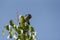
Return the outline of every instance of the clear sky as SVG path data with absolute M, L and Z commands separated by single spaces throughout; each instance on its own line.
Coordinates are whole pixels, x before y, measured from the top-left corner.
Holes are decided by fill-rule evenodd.
M 34 28 L 37 33 L 37 36 L 38 40 L 60 40 L 60 0 L 0 0 L 0 40 L 10 40 L 6 38 L 8 34 L 8 32 L 7 30 L 5 35 L 2 35 L 1 30 L 4 29 L 4 25 L 9 24 L 9 20 L 12 19 L 13 19 L 16 25 L 19 23 L 17 23 L 16 14 L 16 9 L 18 9 L 20 15 L 25 15 L 26 13 L 30 13 L 32 15 L 32 19 L 30 20 L 31 24 Z M 12 40 L 13 40 L 13 39 L 12 38 Z

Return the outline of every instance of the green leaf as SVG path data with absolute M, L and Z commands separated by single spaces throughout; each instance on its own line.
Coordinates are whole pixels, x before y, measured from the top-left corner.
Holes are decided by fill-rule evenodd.
M 29 27 L 30 32 L 34 32 L 34 28 L 30 26 Z
M 5 26 L 6 30 L 9 30 L 9 25 L 7 25 Z
M 10 38 L 12 38 L 12 35 L 10 33 Z
M 3 29 L 2 32 L 3 36 L 5 33 L 5 31 Z
M 19 20 L 21 24 L 25 22 L 24 16 L 21 16 Z
M 29 26 L 25 26 L 24 29 L 25 32 L 28 32 L 29 30 Z
M 30 36 L 29 40 L 33 40 L 33 38 L 34 37 Z
M 14 26 L 14 24 L 13 20 L 10 20 L 10 25 L 13 26 Z
M 12 34 L 12 29 L 9 29 L 9 34 Z
M 10 35 L 9 38 L 12 38 L 12 34 L 10 33 L 13 31 L 10 31 L 9 34 Z
M 7 37 L 8 39 L 13 37 L 12 36 L 10 33 Z
M 17 31 L 17 27 L 15 25 L 14 30 Z

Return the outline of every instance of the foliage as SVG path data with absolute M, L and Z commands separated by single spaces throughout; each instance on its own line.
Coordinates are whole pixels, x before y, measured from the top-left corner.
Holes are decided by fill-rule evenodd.
M 16 26 L 14 23 L 14 21 L 12 20 L 9 21 L 9 25 L 5 25 L 4 27 L 7 31 L 8 29 L 9 35 L 8 34 L 7 38 L 14 38 L 14 40 L 36 40 L 35 36 L 36 38 L 36 33 L 34 29 L 30 24 L 29 20 L 25 19 L 29 17 L 24 16 L 20 16 L 19 19 L 19 25 Z M 3 29 L 2 31 L 3 35 L 5 33 Z M 30 20 L 30 17 L 29 18 Z

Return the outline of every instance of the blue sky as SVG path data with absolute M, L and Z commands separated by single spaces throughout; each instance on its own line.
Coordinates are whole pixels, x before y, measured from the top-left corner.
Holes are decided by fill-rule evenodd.
M 16 25 L 18 24 L 17 21 L 16 16 L 17 18 L 16 13 L 16 9 L 18 9 L 19 13 L 19 15 L 25 15 L 26 13 L 30 13 L 32 15 L 32 19 L 30 20 L 31 24 L 34 28 L 37 33 L 37 36 L 38 40 L 60 40 L 60 0 L 0 0 L 0 39 L 3 40 L 10 40 L 6 38 L 8 34 L 7 30 L 5 35 L 2 35 L 1 30 L 4 29 L 4 25 L 9 24 L 9 20 L 12 19 L 13 19 Z M 13 39 L 12 38 L 12 40 L 13 40 Z

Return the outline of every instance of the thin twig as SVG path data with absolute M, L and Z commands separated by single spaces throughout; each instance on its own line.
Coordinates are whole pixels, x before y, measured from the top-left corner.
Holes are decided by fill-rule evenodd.
M 19 13 L 17 8 L 16 10 L 17 18 L 18 24 L 19 22 L 19 14 L 17 13 Z

